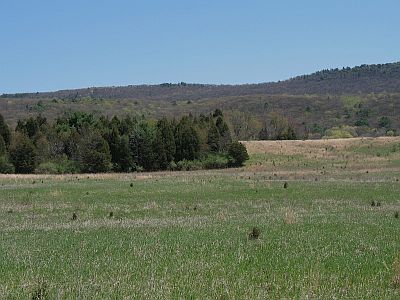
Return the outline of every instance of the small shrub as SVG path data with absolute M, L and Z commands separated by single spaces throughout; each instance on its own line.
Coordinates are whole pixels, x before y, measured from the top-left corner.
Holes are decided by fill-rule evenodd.
M 203 167 L 202 162 L 198 160 L 187 160 L 186 159 L 179 161 L 177 164 L 177 170 L 186 171 L 201 170 Z
M 130 183 L 130 187 L 133 187 L 133 183 Z
M 44 282 L 39 282 L 37 286 L 32 293 L 32 297 L 30 298 L 33 300 L 42 300 L 49 299 L 48 290 L 47 284 Z
M 399 217 L 399 213 L 397 210 L 394 215 L 394 216 L 397 220 Z
M 244 162 L 249 159 L 249 156 L 246 148 L 242 143 L 235 141 L 230 144 L 228 151 L 229 159 L 229 165 L 234 167 L 238 167 L 243 166 Z
M 114 215 L 112 211 L 110 212 L 109 213 L 109 218 L 113 218 Z
M 203 168 L 206 169 L 218 169 L 227 168 L 228 166 L 229 161 L 227 157 L 221 155 L 217 155 L 213 154 L 215 155 L 208 155 L 203 161 L 202 159 Z
M 371 207 L 375 207 L 376 203 L 375 205 L 375 201 L 372 201 L 371 203 Z
M 283 187 L 286 189 L 288 188 L 288 184 L 289 183 L 285 182 Z
M 72 216 L 72 220 L 77 220 L 77 214 L 74 212 Z
M 252 230 L 249 234 L 249 239 L 254 240 L 259 239 L 261 232 L 259 228 L 255 227 L 254 226 Z

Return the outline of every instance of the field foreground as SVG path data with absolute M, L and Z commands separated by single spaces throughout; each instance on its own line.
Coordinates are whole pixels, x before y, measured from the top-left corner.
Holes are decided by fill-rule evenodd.
M 400 211 L 400 138 L 338 140 L 261 142 L 245 142 L 251 157 L 246 166 L 239 169 L 187 172 L 171 172 L 50 176 L 46 175 L 1 175 L 0 183 L 0 299 L 25 299 L 43 295 L 51 299 L 163 299 L 168 298 L 223 299 L 272 298 L 301 299 L 317 298 L 378 299 L 400 299 L 400 219 L 396 213 Z M 257 239 L 248 234 L 257 226 L 261 234 Z

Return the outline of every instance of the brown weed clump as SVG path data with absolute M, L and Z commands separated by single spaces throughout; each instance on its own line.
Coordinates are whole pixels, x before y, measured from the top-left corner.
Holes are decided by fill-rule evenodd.
M 42 300 L 49 299 L 47 284 L 44 282 L 39 282 L 36 288 L 33 290 L 31 299 L 34 300 Z

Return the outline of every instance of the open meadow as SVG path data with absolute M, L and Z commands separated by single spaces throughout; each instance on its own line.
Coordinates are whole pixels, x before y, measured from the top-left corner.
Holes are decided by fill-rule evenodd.
M 400 299 L 400 137 L 337 140 L 244 142 L 251 157 L 243 168 L 206 171 L 76 175 L 0 175 L 0 299 L 164 299 L 168 298 L 199 299 Z

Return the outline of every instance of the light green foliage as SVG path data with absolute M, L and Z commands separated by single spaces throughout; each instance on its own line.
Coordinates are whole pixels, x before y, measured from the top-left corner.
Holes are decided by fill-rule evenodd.
M 365 97 L 358 96 L 354 95 L 345 95 L 341 97 L 342 103 L 344 108 L 348 109 L 352 109 L 359 106 L 361 104 L 367 100 Z
M 344 138 L 350 138 L 357 137 L 357 134 L 354 128 L 355 127 L 347 126 L 342 126 L 338 127 L 334 127 L 329 129 L 325 132 L 325 136 L 323 138 L 333 139 Z

